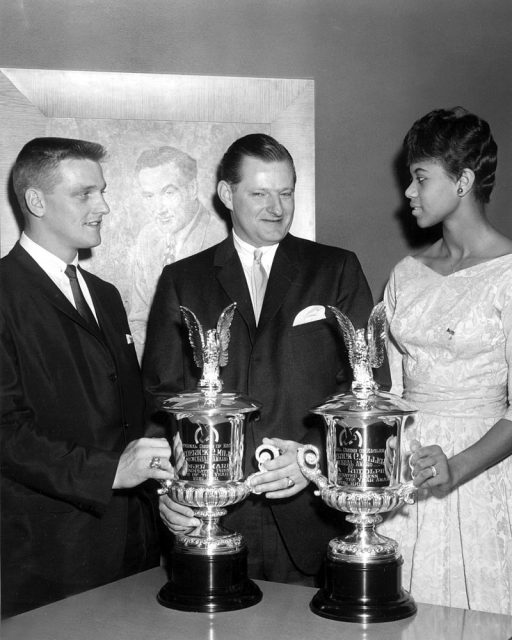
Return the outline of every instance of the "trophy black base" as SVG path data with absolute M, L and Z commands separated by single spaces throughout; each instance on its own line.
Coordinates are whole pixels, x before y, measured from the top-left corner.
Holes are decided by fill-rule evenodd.
M 401 566 L 404 562 L 401 558 L 373 563 L 361 563 L 332 560 L 328 557 L 325 564 L 325 577 L 324 588 L 319 590 L 310 603 L 311 610 L 316 614 L 325 618 L 358 623 L 372 623 L 393 621 L 409 617 L 415 614 L 417 610 L 414 600 L 401 586 Z
M 166 607 L 184 611 L 212 613 L 242 609 L 255 605 L 263 598 L 259 587 L 247 577 L 247 549 L 232 554 L 204 555 L 182 552 L 178 549 L 173 551 L 171 558 L 170 580 L 160 591 L 157 596 L 158 603 Z

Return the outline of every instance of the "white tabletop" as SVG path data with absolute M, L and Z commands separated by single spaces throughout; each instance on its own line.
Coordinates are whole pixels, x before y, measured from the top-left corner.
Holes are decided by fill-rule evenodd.
M 2 622 L 1 635 L 3 640 L 300 640 L 507 640 L 512 639 L 512 617 L 418 603 L 418 611 L 415 616 L 401 621 L 364 625 L 330 620 L 314 615 L 309 608 L 309 602 L 317 590 L 311 588 L 258 581 L 264 597 L 258 605 L 237 611 L 211 614 L 181 612 L 163 607 L 156 601 L 156 594 L 166 581 L 165 571 L 160 567 L 11 618 Z

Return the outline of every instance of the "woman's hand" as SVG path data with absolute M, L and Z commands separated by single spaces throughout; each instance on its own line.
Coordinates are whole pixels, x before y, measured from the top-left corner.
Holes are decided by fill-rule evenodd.
M 414 485 L 419 488 L 422 487 L 429 488 L 434 495 L 441 497 L 450 492 L 454 487 L 454 481 L 449 462 L 447 457 L 439 445 L 436 444 L 423 447 L 418 440 L 412 440 L 410 444 L 411 455 L 409 459 L 409 463 Z

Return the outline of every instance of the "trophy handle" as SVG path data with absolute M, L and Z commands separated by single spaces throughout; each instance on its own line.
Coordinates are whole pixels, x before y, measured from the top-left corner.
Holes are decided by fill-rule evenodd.
M 305 478 L 314 483 L 321 489 L 322 489 L 329 484 L 328 480 L 321 472 L 319 464 L 320 458 L 320 454 L 319 450 L 315 445 L 307 444 L 297 449 L 297 461 L 300 469 Z
M 160 485 L 161 485 L 159 489 L 158 488 L 156 494 L 160 496 L 168 494 L 170 489 L 172 485 L 172 481 L 167 479 L 165 480 L 159 480 Z
M 417 492 L 417 487 L 410 481 L 400 485 L 397 490 L 397 495 L 402 499 L 404 503 L 409 504 L 414 504 L 416 500 Z

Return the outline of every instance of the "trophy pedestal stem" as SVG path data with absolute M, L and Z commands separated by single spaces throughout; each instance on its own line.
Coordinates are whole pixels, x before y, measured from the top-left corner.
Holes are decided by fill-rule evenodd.
M 325 565 L 325 577 L 324 588 L 318 591 L 311 602 L 310 607 L 313 612 L 322 617 L 338 620 L 361 623 L 387 622 L 409 617 L 416 613 L 416 606 L 412 597 L 401 587 L 401 566 L 404 560 L 400 557 L 379 562 L 341 562 L 327 558 Z
M 220 524 L 220 517 L 227 513 L 227 509 L 216 509 L 207 508 L 195 510 L 194 516 L 200 520 L 200 524 L 191 534 L 180 536 L 184 539 L 191 537 L 205 540 L 218 539 L 226 539 L 234 537 L 232 533 Z
M 261 600 L 262 594 L 258 586 L 247 577 L 247 550 L 245 546 L 235 553 L 221 554 L 201 554 L 187 553 L 180 549 L 174 549 L 171 556 L 170 580 L 159 592 L 157 598 L 159 603 L 166 607 L 184 611 L 207 612 L 211 613 L 241 609 L 255 605 Z
M 356 525 L 352 533 L 342 538 L 335 538 L 329 542 L 328 551 L 328 556 L 334 560 L 365 564 L 371 562 L 381 562 L 399 557 L 397 542 L 390 538 L 381 535 L 376 532 L 375 526 L 383 520 L 379 514 L 368 514 L 362 513 L 347 515 L 346 520 Z

